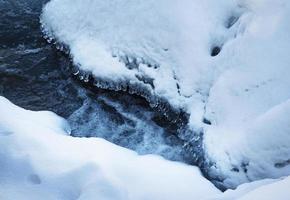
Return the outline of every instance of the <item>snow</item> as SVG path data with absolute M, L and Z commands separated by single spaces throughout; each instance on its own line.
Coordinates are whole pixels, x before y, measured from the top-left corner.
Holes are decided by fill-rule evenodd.
M 160 200 L 177 199 L 185 200 L 189 199 L 210 200 L 239 200 L 262 199 L 270 200 L 279 199 L 287 199 L 289 195 L 290 176 L 278 179 L 267 179 L 241 185 L 235 190 L 229 190 L 223 193 L 219 191 L 207 180 L 202 176 L 196 167 L 165 160 L 158 156 L 151 155 L 141 156 L 130 150 L 115 145 L 99 138 L 76 138 L 69 136 L 70 129 L 66 121 L 55 114 L 47 111 L 28 111 L 14 105 L 2 96 L 0 99 L 0 198 L 7 200 L 36 200 L 40 199 L 49 200 L 61 199 L 66 200 L 76 199 L 85 200 L 96 199 L 105 200 L 156 199 Z
M 288 73 L 290 60 L 288 53 L 290 49 L 290 28 L 288 21 L 290 14 L 290 5 L 288 1 L 269 1 L 248 1 L 249 13 L 240 19 L 240 23 L 245 23 L 246 19 L 249 18 L 247 26 L 242 35 L 238 37 L 224 46 L 224 51 L 234 51 L 232 57 L 228 57 L 227 64 L 233 66 L 224 71 L 219 77 L 211 89 L 205 114 L 206 118 L 212 122 L 212 126 L 206 128 L 204 140 L 205 148 L 209 157 L 216 163 L 213 169 L 218 175 L 223 177 L 224 183 L 227 187 L 234 187 L 244 182 L 265 178 L 276 178 L 290 174 L 289 157 L 290 159 L 290 117 L 289 90 L 290 82 Z
M 60 199 L 64 200 L 79 199 L 87 200 L 92 199 L 116 200 L 166 199 L 202 199 L 212 195 L 216 195 L 221 192 L 211 183 L 202 176 L 198 168 L 180 163 L 168 161 L 158 156 L 151 155 L 141 156 L 130 150 L 115 145 L 99 138 L 76 138 L 69 136 L 70 129 L 66 121 L 55 114 L 47 111 L 36 112 L 25 110 L 14 105 L 2 96 L 0 99 L 0 199 L 30 199 Z
M 261 199 L 269 200 L 282 199 L 288 199 L 290 194 L 289 189 L 290 182 L 290 178 L 288 177 L 283 180 L 275 182 L 271 184 L 264 185 L 246 194 L 240 198 L 238 199 L 241 200 Z
M 211 200 L 229 200 L 238 199 L 251 192 L 261 187 L 275 182 L 280 180 L 270 179 L 265 179 L 261 180 L 248 183 L 245 183 L 239 186 L 234 190 L 230 189 L 226 191 L 225 192 L 209 198 Z
M 57 42 L 68 46 L 74 62 L 81 70 L 90 72 L 99 80 L 105 80 L 107 88 L 109 84 L 115 85 L 116 90 L 128 86 L 141 92 L 148 91 L 152 104 L 156 103 L 153 97 L 165 98 L 174 107 L 187 110 L 188 104 L 196 100 L 200 105 L 195 108 L 202 113 L 204 96 L 207 92 L 209 86 L 213 67 L 210 53 L 213 43 L 219 43 L 220 39 L 213 36 L 214 32 L 224 29 L 224 24 L 229 13 L 234 4 L 225 0 L 217 2 L 213 0 L 208 0 L 204 2 L 188 0 L 181 0 L 178 4 L 173 0 L 150 0 L 146 1 L 138 0 L 115 0 L 110 2 L 98 0 L 52 0 L 44 8 L 41 20 L 45 34 L 49 37 L 57 40 Z M 153 80 L 152 86 L 142 80 Z
M 290 184 L 290 177 L 283 177 L 285 178 L 277 179 L 269 179 L 257 181 L 250 183 L 246 183 L 240 186 L 235 190 L 229 190 L 224 193 L 221 194 L 208 199 L 217 200 L 245 200 L 262 199 L 269 200 L 284 199 L 288 199 L 290 194 L 288 189 Z
M 80 70 L 79 74 L 90 73 L 100 82 L 97 86 L 120 90 L 128 89 L 144 96 L 154 105 L 160 103 L 158 99 L 166 99 L 174 109 L 181 109 L 190 114 L 189 126 L 194 130 L 204 132 L 204 148 L 210 165 L 209 176 L 216 178 L 227 188 L 233 188 L 245 182 L 268 178 L 276 178 L 290 174 L 290 154 L 289 115 L 290 83 L 289 74 L 290 28 L 288 20 L 290 16 L 290 2 L 286 0 L 254 0 L 236 1 L 226 0 L 214 1 L 182 0 L 177 3 L 173 0 L 113 0 L 109 2 L 100 0 L 52 0 L 44 7 L 41 19 L 43 30 L 50 42 L 52 38 L 58 43 L 68 47 L 74 63 Z M 219 55 L 211 56 L 213 47 L 221 47 Z M 211 122 L 211 126 L 202 122 L 204 118 Z

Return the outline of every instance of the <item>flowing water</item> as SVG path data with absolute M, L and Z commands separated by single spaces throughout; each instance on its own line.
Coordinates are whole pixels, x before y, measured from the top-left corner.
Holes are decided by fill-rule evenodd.
M 177 137 L 177 131 L 180 127 L 166 119 L 160 112 L 154 111 L 144 99 L 124 92 L 115 92 L 96 88 L 88 84 L 82 83 L 73 76 L 71 71 L 72 65 L 68 57 L 54 48 L 43 39 L 40 29 L 39 18 L 43 5 L 48 0 L 0 0 L 0 95 L 4 96 L 19 106 L 32 110 L 50 110 L 67 119 L 71 126 L 72 130 L 72 136 L 79 137 L 102 137 L 114 143 L 134 150 L 141 154 L 146 154 L 150 153 L 159 154 L 169 159 L 183 161 L 189 163 L 193 163 L 197 160 L 192 155 L 194 148 L 188 148 L 184 141 Z

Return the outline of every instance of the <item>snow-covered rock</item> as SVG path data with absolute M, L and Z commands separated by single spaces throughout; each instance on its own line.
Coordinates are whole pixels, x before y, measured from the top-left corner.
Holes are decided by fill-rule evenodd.
M 52 0 L 44 8 L 41 20 L 44 32 L 49 38 L 53 38 L 59 43 L 69 47 L 74 63 L 83 71 L 90 72 L 96 77 L 97 85 L 101 87 L 129 90 L 144 96 L 154 105 L 168 101 L 173 108 L 188 110 L 190 105 L 194 104 L 194 112 L 201 122 L 204 104 L 214 73 L 218 67 L 214 63 L 215 59 L 211 55 L 211 49 L 215 46 L 220 46 L 224 41 L 227 20 L 240 9 L 235 9 L 233 2 L 225 0 L 220 1 L 210 0 L 202 1 L 194 0 L 182 0 L 177 2 L 173 0 L 115 0 L 111 1 L 93 0 Z
M 10 200 L 25 200 L 54 199 L 68 200 L 77 199 L 88 200 L 92 199 L 107 200 L 125 200 L 154 199 L 158 200 L 179 199 L 203 199 L 212 195 L 216 195 L 220 193 L 211 183 L 202 176 L 198 168 L 180 163 L 168 161 L 158 156 L 151 155 L 139 156 L 134 152 L 110 143 L 102 139 L 96 138 L 75 138 L 68 135 L 69 128 L 65 120 L 50 112 L 45 111 L 37 112 L 25 110 L 14 105 L 5 98 L 0 96 L 0 199 Z
M 227 187 L 235 187 L 242 183 L 268 177 L 275 178 L 290 174 L 290 148 L 289 115 L 290 81 L 289 76 L 290 52 L 290 2 L 286 0 L 206 0 L 202 1 L 194 0 L 114 0 L 110 1 L 96 0 L 52 0 L 44 7 L 41 22 L 48 40 L 54 39 L 57 43 L 68 47 L 74 63 L 79 68 L 78 72 L 85 81 L 89 72 L 95 77 L 97 86 L 120 90 L 127 90 L 143 95 L 154 105 L 167 102 L 177 110 L 182 109 L 190 115 L 189 125 L 195 130 L 204 132 L 204 147 L 211 167 L 209 175 L 220 180 Z

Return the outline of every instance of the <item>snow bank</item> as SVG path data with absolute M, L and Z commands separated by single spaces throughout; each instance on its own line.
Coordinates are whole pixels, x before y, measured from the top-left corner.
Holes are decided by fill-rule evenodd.
M 216 158 L 216 166 L 212 169 L 220 176 L 224 175 L 225 177 L 224 183 L 229 186 L 236 185 L 245 182 L 245 180 L 250 181 L 263 178 L 275 178 L 287 175 L 290 173 L 290 135 L 289 137 L 290 129 L 289 117 L 290 115 L 290 99 L 284 103 L 275 107 L 258 117 L 250 123 L 239 132 L 229 132 L 217 129 L 213 134 L 213 130 L 210 130 L 206 138 L 207 149 L 212 158 Z
M 213 197 L 208 199 L 215 200 L 252 200 L 256 199 L 271 200 L 284 199 L 288 199 L 290 194 L 289 190 L 290 182 L 290 177 L 284 177 L 286 178 L 278 179 L 269 179 L 258 181 L 257 181 L 250 183 L 246 183 L 240 186 L 235 190 L 229 190 L 224 193 Z
M 283 178 L 278 180 L 264 180 L 243 184 L 235 190 L 229 190 L 224 193 L 219 192 L 213 185 L 202 176 L 197 168 L 179 163 L 164 160 L 160 157 L 151 155 L 145 156 L 139 156 L 134 152 L 112 144 L 102 139 L 96 138 L 75 138 L 68 136 L 69 128 L 64 120 L 51 112 L 33 112 L 17 107 L 4 98 L 0 96 L 0 198 L 6 200 L 23 199 L 36 200 L 40 199 L 49 200 L 61 199 L 66 200 L 76 199 L 85 200 L 95 199 L 106 200 L 125 200 L 154 199 L 158 200 L 179 199 L 184 200 L 188 199 L 227 200 L 239 199 L 243 200 L 258 199 L 287 199 L 289 195 L 290 177 Z
M 75 138 L 68 136 L 69 129 L 65 121 L 51 112 L 33 112 L 22 109 L 14 105 L 4 98 L 0 96 L 0 199 L 60 199 L 64 200 L 79 199 L 87 200 L 92 199 L 111 199 L 115 200 L 122 199 L 131 200 L 146 199 L 185 199 L 202 199 L 210 195 L 215 195 L 220 193 L 212 184 L 203 177 L 197 168 L 179 163 L 167 161 L 157 156 L 150 155 L 140 156 L 129 150 L 112 144 L 102 139 L 96 138 Z
M 246 194 L 240 198 L 238 199 L 241 200 L 245 200 L 260 199 L 269 200 L 284 199 L 288 199 L 290 194 L 289 188 L 290 184 L 290 177 L 288 177 L 283 180 L 275 182 L 270 184 L 264 185 Z
M 289 88 L 290 84 L 289 71 L 290 58 L 288 54 L 290 50 L 290 28 L 288 20 L 290 16 L 290 2 L 282 0 L 276 1 L 266 0 L 268 1 L 246 1 L 245 5 L 249 9 L 248 13 L 243 15 L 239 20 L 240 24 L 247 24 L 242 34 L 224 46 L 224 52 L 232 52 L 232 56 L 223 62 L 230 66 L 218 78 L 211 89 L 207 104 L 205 117 L 212 122 L 212 126 L 207 127 L 205 131 L 204 142 L 208 155 L 215 164 L 212 169 L 220 179 L 224 179 L 224 184 L 228 187 L 234 187 L 243 182 L 266 178 L 276 178 L 290 174 L 290 97 Z
M 68 47 L 74 63 L 81 70 L 77 72 L 85 80 L 84 74 L 91 73 L 96 79 L 96 86 L 120 90 L 128 90 L 144 96 L 155 106 L 167 102 L 175 109 L 181 109 L 190 114 L 190 127 L 204 133 L 204 145 L 211 168 L 209 176 L 218 179 L 225 187 L 235 187 L 242 183 L 268 177 L 276 178 L 290 173 L 289 112 L 288 104 L 290 83 L 289 74 L 290 29 L 289 25 L 290 11 L 289 1 L 285 0 L 235 0 L 207 0 L 203 1 L 193 0 L 153 0 L 114 0 L 110 1 L 94 0 L 52 0 L 44 7 L 41 22 L 45 33 L 49 41 L 53 39 L 64 46 Z

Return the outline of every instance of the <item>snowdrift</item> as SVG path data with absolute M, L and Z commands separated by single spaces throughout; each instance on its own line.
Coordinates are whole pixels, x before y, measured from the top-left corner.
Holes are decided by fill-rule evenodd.
M 158 156 L 151 155 L 139 156 L 134 152 L 110 143 L 100 138 L 74 138 L 68 135 L 70 130 L 66 121 L 55 114 L 47 111 L 36 112 L 25 110 L 14 105 L 5 98 L 0 97 L 0 198 L 7 200 L 23 199 L 36 200 L 40 199 L 49 200 L 59 199 L 64 200 L 78 199 L 89 200 L 99 199 L 104 200 L 140 200 L 144 199 L 163 200 L 174 199 L 189 200 L 196 199 L 203 200 L 264 199 L 274 200 L 279 199 L 287 199 L 289 195 L 290 178 L 288 177 L 277 180 L 264 180 L 245 184 L 240 186 L 235 190 L 230 190 L 222 193 L 203 177 L 197 168 L 179 163 L 165 160 Z
M 97 199 L 104 200 L 130 200 L 154 199 L 158 200 L 179 199 L 202 199 L 207 196 L 219 194 L 219 190 L 202 176 L 198 168 L 180 163 L 168 161 L 158 156 L 151 155 L 139 156 L 134 152 L 115 145 L 99 138 L 75 138 L 68 135 L 70 130 L 65 120 L 50 112 L 46 111 L 36 112 L 25 110 L 14 105 L 5 98 L 0 96 L 0 199 L 11 200 L 21 199 L 37 200 L 42 199 L 53 200 L 57 199 L 66 200 L 78 199 L 89 200 Z

